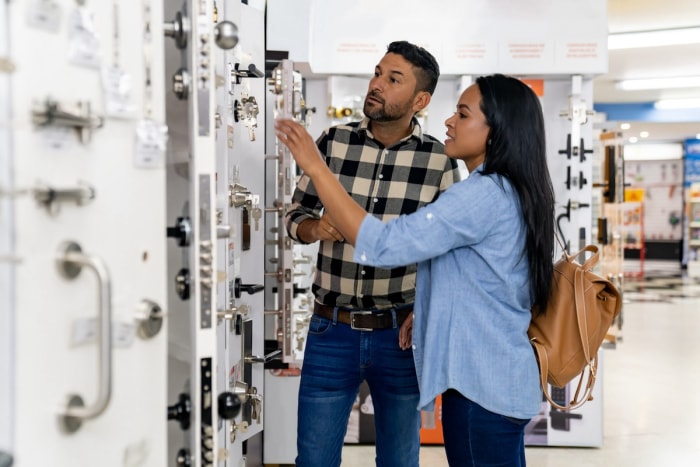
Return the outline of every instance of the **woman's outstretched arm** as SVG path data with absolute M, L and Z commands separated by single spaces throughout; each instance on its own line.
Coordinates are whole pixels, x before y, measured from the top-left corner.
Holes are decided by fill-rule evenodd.
M 310 177 L 326 211 L 330 216 L 335 226 L 350 244 L 355 245 L 357 235 L 362 222 L 368 213 L 353 200 L 327 166 L 322 157 L 313 139 L 304 127 L 295 121 L 286 119 L 278 119 L 275 124 L 276 134 L 279 140 L 289 148 L 298 165 L 308 177 Z

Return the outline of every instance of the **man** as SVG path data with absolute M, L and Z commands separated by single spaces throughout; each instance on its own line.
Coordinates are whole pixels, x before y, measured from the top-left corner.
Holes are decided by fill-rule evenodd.
M 299 394 L 297 438 L 297 465 L 303 467 L 340 466 L 342 447 L 349 415 L 362 381 L 367 380 L 374 406 L 377 466 L 418 467 L 420 414 L 417 408 L 419 394 L 411 346 L 412 310 L 415 293 L 415 266 L 387 269 L 361 266 L 353 262 L 353 247 L 346 243 L 327 216 L 321 214 L 323 207 L 309 178 L 302 174 L 293 197 L 293 204 L 286 217 L 286 226 L 290 236 L 303 244 L 320 241 L 316 275 L 312 289 L 316 300 L 307 338 Z M 385 221 L 413 211 L 436 199 L 438 194 L 460 178 L 456 162 L 444 155 L 443 144 L 423 133 L 415 115 L 429 104 L 439 76 L 439 67 L 433 56 L 422 48 L 404 41 L 392 42 L 371 77 L 363 110 L 366 117 L 362 121 L 331 127 L 316 142 L 326 162 L 352 197 L 370 213 Z

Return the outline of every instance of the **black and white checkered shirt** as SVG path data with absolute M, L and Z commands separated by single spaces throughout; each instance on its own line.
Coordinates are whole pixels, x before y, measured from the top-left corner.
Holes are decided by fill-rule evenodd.
M 316 142 L 327 164 L 353 199 L 369 213 L 385 221 L 416 211 L 420 207 L 435 200 L 437 196 L 460 177 L 456 162 L 444 155 L 444 146 L 436 139 L 423 133 L 419 123 L 414 118 L 412 134 L 387 149 L 375 139 L 368 128 L 369 120 L 330 127 Z M 414 303 L 416 265 L 392 269 L 384 269 L 358 265 L 353 260 L 354 247 L 346 242 L 321 241 L 319 247 L 316 275 L 312 289 L 318 301 L 326 305 L 359 308 L 385 307 Z M 286 215 L 286 227 L 290 237 L 304 244 L 297 234 L 297 225 L 310 218 L 319 219 L 323 207 L 309 178 L 302 174 L 293 196 L 292 205 Z

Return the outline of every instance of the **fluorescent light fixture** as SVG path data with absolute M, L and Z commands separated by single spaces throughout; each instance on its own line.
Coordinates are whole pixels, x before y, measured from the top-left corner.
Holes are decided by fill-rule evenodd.
M 663 99 L 657 100 L 654 104 L 655 109 L 700 109 L 700 98 L 689 98 L 683 99 L 680 98 L 676 99 Z
M 678 77 L 658 78 L 621 80 L 616 83 L 616 87 L 621 90 L 647 90 L 656 89 L 679 88 L 689 88 L 700 87 L 700 76 L 689 76 L 687 77 Z
M 608 50 L 653 47 L 675 45 L 700 43 L 700 27 L 683 28 L 658 30 L 643 31 L 611 34 L 608 35 Z

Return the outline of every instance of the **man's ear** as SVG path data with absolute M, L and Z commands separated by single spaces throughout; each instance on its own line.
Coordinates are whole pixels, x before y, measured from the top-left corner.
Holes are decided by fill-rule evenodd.
M 413 105 L 413 109 L 414 113 L 420 112 L 427 107 L 431 100 L 431 94 L 426 91 L 419 91 L 414 98 Z

